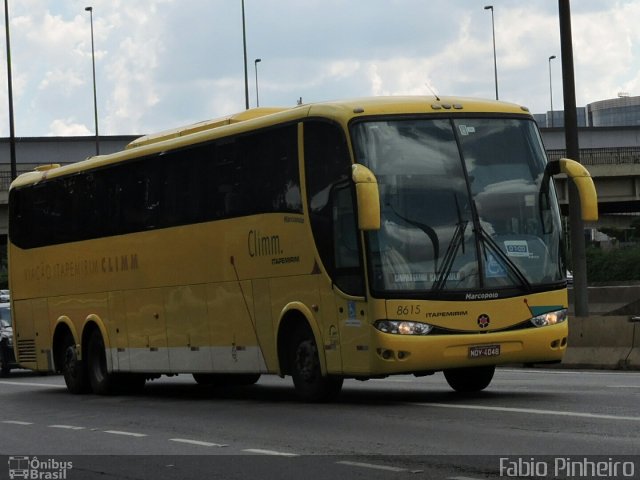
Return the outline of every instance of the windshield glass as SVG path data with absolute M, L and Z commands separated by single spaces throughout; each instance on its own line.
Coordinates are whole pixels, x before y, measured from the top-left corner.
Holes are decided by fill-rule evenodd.
M 540 189 L 546 160 L 540 139 L 532 120 L 510 118 L 443 119 L 409 119 L 361 122 L 355 125 L 353 131 L 357 161 L 371 169 L 378 178 L 381 200 L 381 230 L 367 233 L 372 287 L 374 291 L 441 291 L 510 288 L 526 289 L 562 280 L 560 224 L 553 188 Z

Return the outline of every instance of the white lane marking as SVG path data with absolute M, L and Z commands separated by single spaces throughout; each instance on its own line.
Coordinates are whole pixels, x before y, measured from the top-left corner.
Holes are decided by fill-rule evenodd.
M 259 449 L 243 449 L 242 451 L 250 453 L 262 454 L 267 455 L 281 456 L 292 457 L 296 457 L 300 455 L 293 453 L 275 451 L 271 450 Z
M 113 430 L 107 430 L 103 432 L 111 434 L 128 436 L 137 437 L 145 437 L 148 435 L 146 434 L 138 433 L 134 432 L 130 432 Z
M 452 404 L 432 403 L 416 403 L 412 405 L 443 408 L 458 409 L 493 411 L 532 414 L 540 415 L 559 416 L 587 418 L 611 420 L 629 421 L 640 422 L 640 417 L 628 416 L 622 416 L 602 414 L 578 412 L 531 409 L 524 408 L 502 407 L 475 405 Z
M 408 470 L 404 468 L 373 464 L 360 462 L 344 461 L 338 461 L 337 464 L 373 469 L 388 471 L 397 472 L 403 472 Z
M 195 440 L 176 438 L 169 439 L 169 441 L 197 445 L 201 446 L 214 447 L 226 447 L 229 445 L 225 444 L 220 444 L 214 443 Z
M 50 387 L 61 388 L 66 388 L 66 386 L 65 385 L 53 384 L 39 383 L 29 382 L 19 382 L 7 381 L 1 380 L 0 383 L 1 384 L 17 386 L 24 386 L 41 387 L 52 388 Z
M 25 426 L 29 425 L 33 425 L 33 422 L 18 421 L 10 420 L 6 420 L 1 422 L 7 424 L 21 425 Z
M 55 428 L 73 430 L 81 430 L 86 428 L 81 426 L 63 425 L 50 425 L 47 427 L 51 428 Z

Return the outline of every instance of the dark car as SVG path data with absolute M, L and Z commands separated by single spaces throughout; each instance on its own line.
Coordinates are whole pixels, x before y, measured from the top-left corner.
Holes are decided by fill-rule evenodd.
M 12 368 L 16 368 L 17 366 L 13 348 L 13 335 L 10 303 L 0 303 L 0 376 L 7 376 Z

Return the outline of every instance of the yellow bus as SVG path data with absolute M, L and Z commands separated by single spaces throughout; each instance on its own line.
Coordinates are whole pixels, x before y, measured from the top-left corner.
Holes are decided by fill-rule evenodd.
M 289 109 L 259 109 L 134 140 L 124 151 L 62 166 L 50 165 L 19 176 L 10 187 L 9 260 L 17 359 L 25 369 L 62 373 L 70 392 L 105 394 L 143 386 L 146 380 L 165 374 L 191 374 L 199 384 L 252 384 L 263 374 L 290 375 L 302 400 L 327 400 L 339 393 L 344 378 L 368 379 L 397 374 L 426 375 L 441 371 L 454 391 L 480 391 L 490 384 L 497 364 L 560 362 L 567 345 L 567 283 L 560 215 L 552 176 L 566 173 L 579 188 L 583 218 L 597 219 L 597 201 L 592 179 L 582 166 L 568 159 L 548 163 L 539 133 L 527 109 L 513 104 L 464 98 L 381 97 L 297 106 Z

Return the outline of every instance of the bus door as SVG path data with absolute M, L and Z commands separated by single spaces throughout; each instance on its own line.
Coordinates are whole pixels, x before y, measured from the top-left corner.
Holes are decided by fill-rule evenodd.
M 360 235 L 356 223 L 352 185 L 347 184 L 334 190 L 332 201 L 333 218 L 332 227 L 333 251 L 334 255 L 332 269 L 333 296 L 335 300 L 336 316 L 341 356 L 343 367 L 349 365 L 349 372 L 343 368 L 344 373 L 365 373 L 369 367 L 369 324 L 367 304 L 364 295 L 364 279 L 360 241 Z
M 316 248 L 325 271 L 331 279 L 330 288 L 320 287 L 323 311 L 333 313 L 324 317 L 324 345 L 328 369 L 333 373 L 356 373 L 366 371 L 369 363 L 368 341 L 369 333 L 362 262 L 361 235 L 358 231 L 355 210 L 355 195 L 351 169 L 352 165 L 343 129 L 337 124 L 320 120 L 309 120 L 304 123 L 304 150 L 307 208 Z M 349 365 L 349 372 L 344 371 L 344 365 Z

